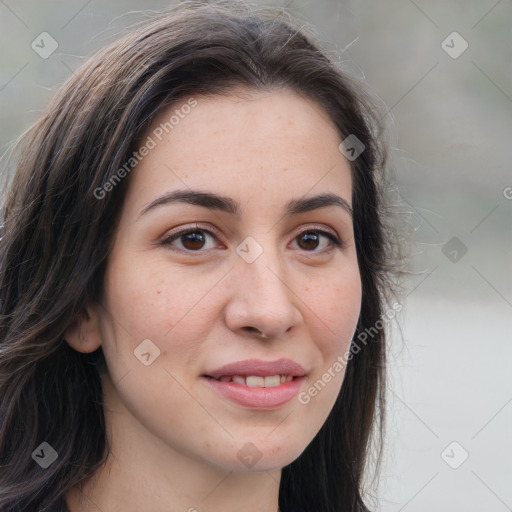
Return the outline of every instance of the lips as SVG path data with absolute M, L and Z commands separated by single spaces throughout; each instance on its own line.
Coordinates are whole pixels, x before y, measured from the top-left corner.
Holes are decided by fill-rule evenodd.
M 238 384 L 243 385 L 250 387 L 274 387 L 292 381 L 295 376 L 289 375 L 256 376 L 252 375 L 249 376 L 235 375 L 232 376 L 223 376 L 216 380 L 223 382 L 234 382 Z
M 211 389 L 228 399 L 246 407 L 267 409 L 280 406 L 291 400 L 298 392 L 303 384 L 306 371 L 301 365 L 289 359 L 281 359 L 274 361 L 265 361 L 252 359 L 229 364 L 208 372 L 203 377 Z
M 232 379 L 237 376 L 244 377 L 269 377 L 273 376 L 296 377 L 301 377 L 305 376 L 307 372 L 301 365 L 290 359 L 283 358 L 275 361 L 266 361 L 255 359 L 241 361 L 227 364 L 219 368 L 207 372 L 205 376 L 213 378 L 217 380 L 228 377 Z

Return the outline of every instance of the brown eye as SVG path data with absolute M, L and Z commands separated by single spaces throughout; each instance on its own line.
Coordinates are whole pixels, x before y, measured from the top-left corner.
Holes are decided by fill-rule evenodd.
M 184 247 L 190 250 L 195 250 L 200 249 L 204 246 L 205 240 L 204 234 L 200 231 L 194 231 L 186 234 L 181 235 L 180 239 Z
M 162 240 L 161 245 L 167 246 L 171 246 L 171 248 L 179 251 L 190 252 L 204 252 L 205 247 L 208 237 L 215 239 L 217 238 L 215 234 L 209 230 L 196 228 L 194 229 L 181 230 L 180 232 L 173 234 Z M 176 247 L 174 242 L 179 242 L 181 246 Z
M 319 230 L 309 230 L 301 232 L 295 239 L 300 248 L 309 252 L 321 252 L 316 250 L 321 244 L 321 238 L 327 238 L 331 241 L 329 245 L 331 249 L 334 245 L 340 247 L 341 243 L 339 239 L 335 236 L 327 231 Z
M 306 250 L 313 250 L 317 248 L 319 244 L 319 235 L 314 232 L 307 231 L 309 232 L 304 232 L 297 237 L 300 247 Z
M 168 246 L 173 250 L 192 253 L 193 252 L 202 253 L 210 248 L 206 247 L 209 236 L 216 241 L 218 237 L 213 231 L 196 227 L 193 229 L 184 229 L 167 237 L 159 243 L 164 246 Z M 341 247 L 342 243 L 336 236 L 329 232 L 318 229 L 314 229 L 301 232 L 295 239 L 300 249 L 309 252 L 317 253 L 329 251 L 335 246 Z M 323 250 L 316 250 L 322 246 L 322 239 L 327 239 L 331 242 L 326 245 Z M 181 246 L 176 246 L 177 241 Z M 210 249 L 215 247 L 214 244 Z

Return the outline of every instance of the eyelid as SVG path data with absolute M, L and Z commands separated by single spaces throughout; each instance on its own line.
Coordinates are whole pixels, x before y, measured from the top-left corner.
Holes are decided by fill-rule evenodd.
M 217 239 L 221 239 L 223 236 L 218 229 L 209 224 L 196 223 L 187 226 L 181 227 L 175 231 L 172 231 L 165 234 L 161 241 L 162 244 L 164 244 L 173 238 L 178 238 L 181 234 L 185 234 L 195 230 L 205 231 L 214 234 Z M 330 239 L 331 245 L 331 249 L 336 246 L 340 247 L 344 247 L 344 240 L 338 235 L 336 231 L 331 228 L 324 225 L 312 224 L 305 227 L 303 226 L 299 227 L 292 239 L 293 240 L 303 232 L 312 231 L 317 231 L 324 236 L 329 238 L 329 234 L 334 239 Z M 186 251 L 192 254 L 195 252 L 199 253 L 207 251 Z M 313 253 L 316 251 L 310 251 Z M 320 253 L 325 251 L 319 251 Z
M 338 235 L 336 231 L 324 225 L 312 225 L 305 228 L 300 228 L 299 230 L 293 238 L 293 241 L 300 234 L 304 232 L 312 231 L 316 231 L 330 240 L 330 247 L 323 251 L 311 251 L 312 254 L 316 253 L 320 254 L 325 253 L 332 250 L 336 248 L 340 249 L 344 249 L 346 245 L 345 239 Z
M 341 237 L 337 234 L 335 230 L 324 225 L 314 224 L 310 225 L 308 225 L 305 229 L 304 227 L 300 227 L 295 236 L 297 236 L 301 233 L 307 231 L 312 231 L 317 230 L 319 231 L 328 233 L 334 236 L 339 240 L 341 241 Z
M 170 240 L 173 238 L 177 239 L 180 235 L 189 233 L 195 230 L 203 231 L 208 232 L 214 235 L 217 240 L 222 239 L 222 233 L 216 228 L 208 224 L 194 223 L 193 224 L 184 226 L 179 228 L 174 231 L 167 232 L 161 240 L 160 244 L 166 244 L 167 241 L 170 246 Z M 186 251 L 192 253 L 195 251 Z M 198 253 L 205 251 L 197 251 Z
M 199 230 L 210 231 L 220 238 L 222 237 L 222 233 L 218 229 L 213 226 L 209 224 L 204 224 L 196 222 L 189 225 L 181 226 L 175 230 L 171 230 L 164 235 L 164 240 L 174 236 L 192 231 L 196 229 Z

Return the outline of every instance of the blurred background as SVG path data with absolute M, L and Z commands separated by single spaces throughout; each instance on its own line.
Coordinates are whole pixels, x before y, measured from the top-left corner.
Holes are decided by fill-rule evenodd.
M 512 2 L 508 0 L 387 0 L 300 0 L 281 2 L 254 2 L 262 5 L 281 6 L 313 24 L 319 37 L 340 54 L 340 67 L 365 83 L 385 107 L 391 142 L 391 161 L 398 187 L 397 199 L 414 229 L 411 233 L 412 250 L 402 309 L 395 325 L 389 352 L 389 416 L 385 458 L 375 511 L 432 511 L 471 512 L 512 510 L 512 334 L 512 166 L 510 156 L 512 137 Z M 0 153 L 4 154 L 14 140 L 33 122 L 56 90 L 93 51 L 114 37 L 119 30 L 142 19 L 142 11 L 158 10 L 173 3 L 158 0 L 101 2 L 97 0 L 44 1 L 0 0 Z

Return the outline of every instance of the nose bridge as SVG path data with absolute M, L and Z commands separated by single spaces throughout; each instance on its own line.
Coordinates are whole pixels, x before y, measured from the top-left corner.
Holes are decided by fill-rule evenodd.
M 274 295 L 284 293 L 287 295 L 284 290 L 285 270 L 282 256 L 274 245 L 271 236 L 267 233 L 266 237 L 262 235 L 258 237 L 259 241 L 251 236 L 247 237 L 237 248 L 237 252 L 240 259 L 237 262 L 238 270 L 237 274 L 243 283 L 244 287 L 249 287 L 253 293 L 266 294 L 270 293 Z
M 288 328 L 296 319 L 296 309 L 293 303 L 293 296 L 292 287 L 287 282 L 289 278 L 284 257 L 273 240 L 271 234 L 267 233 L 256 238 L 248 237 L 237 247 L 238 256 L 234 276 L 234 285 L 236 301 L 243 305 L 245 319 L 248 324 L 261 330 L 279 330 L 284 327 Z

